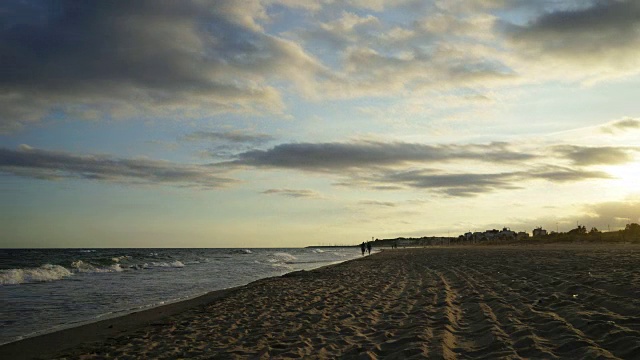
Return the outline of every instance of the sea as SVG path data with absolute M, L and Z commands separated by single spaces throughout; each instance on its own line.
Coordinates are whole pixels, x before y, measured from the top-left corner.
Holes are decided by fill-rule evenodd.
M 247 284 L 258 279 L 275 276 L 298 270 L 308 270 L 349 260 L 360 256 L 360 248 L 339 248 L 225 249 L 0 249 L 0 344 L 122 315 L 169 303 L 193 298 L 211 291 L 224 289 Z

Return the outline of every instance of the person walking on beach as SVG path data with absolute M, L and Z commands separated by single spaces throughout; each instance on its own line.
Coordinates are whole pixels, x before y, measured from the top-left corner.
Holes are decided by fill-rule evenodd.
M 372 247 L 371 242 L 368 242 L 367 245 L 367 249 L 370 256 L 371 253 L 371 249 Z
M 365 254 L 365 242 L 362 242 L 361 246 L 362 256 L 366 255 Z

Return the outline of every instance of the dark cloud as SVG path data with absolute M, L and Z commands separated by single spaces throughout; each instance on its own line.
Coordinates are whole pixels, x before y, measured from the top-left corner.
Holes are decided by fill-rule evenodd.
M 492 192 L 499 189 L 517 189 L 521 187 L 514 180 L 518 177 L 518 173 L 472 174 L 474 173 L 460 174 L 435 174 L 429 171 L 413 170 L 415 171 L 393 172 L 387 173 L 376 179 L 372 179 L 376 182 L 399 184 L 413 188 L 422 189 L 430 189 L 448 196 L 464 197 L 480 195 L 479 194 Z
M 261 17 L 263 9 L 256 3 L 239 3 L 231 1 L 132 1 L 121 0 L 102 2 L 60 0 L 53 2 L 31 2 L 36 5 L 31 16 L 14 16 L 25 11 L 8 7 L 0 16 L 0 79 L 0 130 L 11 130 L 28 121 L 36 121 L 60 113 L 81 118 L 91 116 L 131 117 L 135 115 L 154 116 L 193 116 L 230 111 L 281 111 L 283 107 L 279 92 L 267 83 L 269 79 L 287 78 L 304 90 L 308 74 L 321 70 L 319 64 L 294 43 L 265 34 L 252 19 Z
M 626 118 L 621 120 L 615 121 L 601 127 L 601 131 L 607 133 L 611 134 L 622 131 L 640 129 L 640 120 L 630 118 Z
M 542 180 L 553 182 L 575 182 L 593 179 L 607 179 L 612 177 L 608 173 L 550 165 L 535 165 L 527 166 L 525 162 L 539 159 L 535 155 L 510 150 L 510 145 L 505 143 L 457 145 L 427 145 L 406 143 L 352 142 L 348 143 L 302 143 L 282 144 L 268 150 L 253 150 L 239 154 L 237 160 L 218 164 L 223 166 L 266 167 L 328 173 L 342 177 L 335 185 L 353 187 L 364 187 L 381 190 L 394 190 L 410 188 L 430 190 L 448 196 L 474 196 L 499 190 L 521 189 L 523 181 Z M 528 169 L 493 173 L 450 173 L 439 170 L 419 168 L 425 165 L 433 166 L 464 161 L 482 162 L 490 166 L 498 164 Z M 573 156 L 580 165 L 584 165 L 587 160 L 584 149 L 576 147 L 572 153 L 562 154 L 567 157 Z M 594 154 L 590 160 L 593 164 L 598 158 Z
M 347 169 L 386 167 L 411 163 L 420 163 L 424 164 L 457 160 L 473 160 L 486 162 L 505 163 L 522 161 L 534 158 L 534 155 L 509 150 L 509 146 L 504 143 L 494 143 L 486 145 L 429 145 L 406 143 L 387 143 L 370 141 L 368 142 L 334 143 L 298 143 L 282 144 L 267 150 L 254 150 L 239 154 L 238 159 L 231 164 L 260 167 L 289 168 L 310 171 L 329 172 Z
M 243 144 L 260 145 L 273 140 L 275 138 L 267 134 L 236 131 L 229 132 L 201 131 L 197 131 L 186 135 L 182 138 L 189 141 L 208 141 L 219 142 L 217 141 Z
M 351 174 L 349 180 L 342 181 L 339 185 L 354 187 L 366 187 L 379 189 L 386 186 L 391 190 L 406 188 L 428 190 L 440 195 L 455 197 L 470 197 L 501 190 L 512 190 L 524 188 L 524 183 L 533 180 L 543 180 L 553 182 L 575 182 L 595 179 L 612 178 L 604 172 L 579 170 L 555 166 L 533 167 L 526 171 L 515 171 L 496 173 L 445 173 L 433 170 L 412 170 L 402 171 L 385 170 L 364 174 Z
M 549 165 L 534 169 L 526 173 L 520 173 L 522 180 L 531 179 L 540 179 L 552 182 L 574 182 L 595 179 L 611 179 L 612 177 L 605 172 L 599 171 L 591 171 L 579 169 L 566 168 L 561 166 Z
M 267 134 L 255 133 L 248 131 L 198 131 L 185 135 L 180 139 L 191 142 L 203 142 L 207 145 L 208 149 L 201 152 L 201 155 L 209 158 L 228 159 L 234 158 L 236 153 L 248 151 L 274 140 L 274 137 Z
M 578 64 L 584 64 L 589 66 L 602 65 L 613 68 L 635 68 L 637 64 L 638 49 L 640 45 L 640 2 L 633 0 L 617 0 L 615 1 L 594 1 L 591 6 L 560 9 L 544 13 L 533 21 L 522 26 L 512 25 L 506 25 L 504 29 L 512 41 L 517 45 L 529 56 L 533 55 L 550 56 L 566 59 Z
M 615 165 L 627 163 L 633 161 L 634 159 L 630 152 L 639 150 L 637 148 L 623 147 L 589 147 L 564 145 L 562 146 L 556 146 L 554 149 L 556 153 L 571 160 L 573 164 L 581 166 L 596 165 Z
M 68 153 L 35 149 L 26 145 L 22 145 L 16 150 L 0 148 L 0 172 L 26 177 L 50 180 L 72 178 L 131 184 L 158 184 L 201 188 L 206 189 L 224 187 L 237 181 L 216 175 L 211 167 L 200 165 L 185 165 L 162 161 L 143 159 L 124 159 L 103 155 L 77 155 Z
M 300 198 L 318 198 L 322 197 L 316 192 L 311 190 L 301 189 L 269 189 L 262 192 L 263 194 L 274 195 L 280 195 L 289 197 Z
M 204 165 L 186 165 L 147 159 L 124 159 L 103 155 L 80 155 L 35 149 L 22 144 L 18 150 L 0 149 L 0 171 L 19 176 L 52 180 L 56 179 L 73 178 L 136 184 L 159 184 L 205 188 L 215 188 L 233 184 L 235 180 L 222 176 L 224 170 L 236 167 L 251 168 L 266 167 L 328 173 L 341 179 L 336 185 L 384 190 L 396 190 L 409 188 L 427 190 L 449 196 L 474 196 L 499 190 L 521 189 L 523 182 L 539 179 L 554 182 L 574 182 L 592 179 L 602 179 L 611 178 L 607 173 L 551 165 L 541 166 L 524 166 L 529 170 L 481 173 L 452 173 L 434 169 L 414 168 L 428 164 L 435 165 L 457 161 L 470 161 L 521 167 L 518 161 L 533 159 L 532 155 L 510 151 L 507 144 L 501 143 L 486 145 L 443 145 L 435 146 L 401 143 L 355 142 L 356 143 L 283 144 L 266 151 L 254 150 L 240 154 L 236 160 Z M 269 189 L 262 193 L 296 197 L 320 198 L 320 195 L 310 190 L 280 189 Z

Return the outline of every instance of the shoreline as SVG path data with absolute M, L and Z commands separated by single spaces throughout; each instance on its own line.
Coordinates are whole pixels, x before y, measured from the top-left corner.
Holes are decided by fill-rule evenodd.
M 64 350 L 85 344 L 97 342 L 116 336 L 127 335 L 144 326 L 151 326 L 155 323 L 167 317 L 178 314 L 191 309 L 203 306 L 226 296 L 234 291 L 250 284 L 219 290 L 215 290 L 193 298 L 170 303 L 135 312 L 128 313 L 110 318 L 84 324 L 26 338 L 0 345 L 0 358 L 13 359 L 28 359 L 49 356 Z
M 145 326 L 151 326 L 170 316 L 177 315 L 185 311 L 194 310 L 223 298 L 236 291 L 249 287 L 253 284 L 272 279 L 295 276 L 299 273 L 309 272 L 328 267 L 335 266 L 362 258 L 357 258 L 335 262 L 309 270 L 296 270 L 280 275 L 267 277 L 255 280 L 246 284 L 223 289 L 215 290 L 193 297 L 122 314 L 93 321 L 89 320 L 79 325 L 73 325 L 28 337 L 0 345 L 0 358 L 15 359 L 26 359 L 41 358 L 57 354 L 62 351 L 87 344 L 97 343 L 115 336 L 126 336 Z
M 640 356 L 640 277 L 636 272 L 640 264 L 640 246 L 617 247 L 593 246 L 459 247 L 389 249 L 367 256 L 306 271 L 296 271 L 280 276 L 261 279 L 239 287 L 213 292 L 200 297 L 0 346 L 1 358 L 163 358 L 322 358 L 355 357 L 371 359 L 392 357 L 399 358 L 635 358 Z

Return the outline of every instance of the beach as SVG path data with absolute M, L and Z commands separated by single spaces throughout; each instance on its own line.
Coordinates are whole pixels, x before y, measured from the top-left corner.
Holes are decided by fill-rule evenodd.
M 256 281 L 244 286 L 208 294 L 202 297 L 121 317 L 16 342 L 0 347 L 0 359 L 33 358 L 162 358 L 166 359 L 231 358 L 431 358 L 435 359 L 498 358 L 590 358 L 631 359 L 640 357 L 640 246 L 575 245 L 542 246 L 420 248 L 387 250 L 354 260 L 309 271 L 300 271 Z

